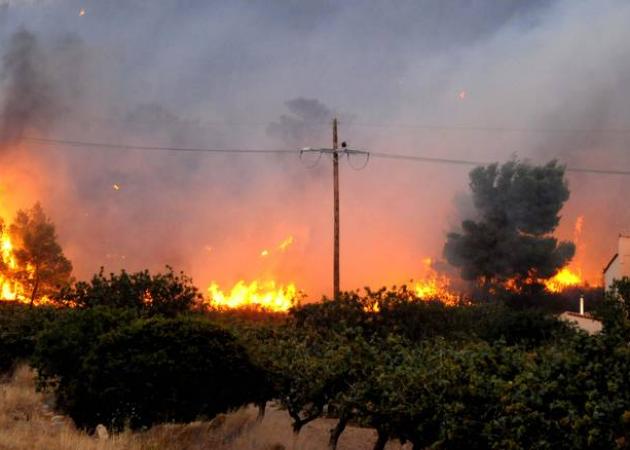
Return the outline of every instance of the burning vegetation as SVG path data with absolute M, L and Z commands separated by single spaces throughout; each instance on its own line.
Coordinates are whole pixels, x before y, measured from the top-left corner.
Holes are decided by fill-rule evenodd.
M 0 281 L 2 296 L 2 300 L 12 300 L 31 304 L 48 302 L 50 296 L 69 283 L 72 267 L 70 261 L 65 257 L 56 237 L 55 227 L 46 215 L 40 205 L 36 204 L 32 209 L 19 211 L 9 228 L 0 222 L 1 259 L 0 264 Z

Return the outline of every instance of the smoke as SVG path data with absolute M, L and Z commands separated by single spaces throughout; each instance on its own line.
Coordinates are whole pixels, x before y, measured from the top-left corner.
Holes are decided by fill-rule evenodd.
M 0 145 L 14 142 L 20 138 L 26 129 L 31 128 L 42 130 L 53 119 L 54 111 L 54 103 L 52 89 L 43 75 L 45 62 L 34 35 L 26 30 L 22 29 L 11 36 L 8 46 L 2 60 L 2 72 L 0 72 L 0 78 L 3 82 L 4 99 L 0 119 Z M 4 10 L 9 6 L 5 5 Z
M 512 2 L 462 1 L 341 2 L 235 2 L 119 0 L 97 2 L 73 0 L 0 2 L 0 100 L 3 147 L 0 163 L 0 199 L 4 218 L 39 199 L 58 225 L 59 236 L 81 279 L 100 268 L 157 269 L 167 263 L 190 272 L 201 287 L 213 279 L 225 284 L 262 275 L 295 282 L 313 297 L 330 291 L 332 250 L 331 161 L 303 161 L 296 155 L 227 155 L 58 146 L 19 138 L 30 137 L 157 146 L 250 149 L 328 147 L 331 141 L 330 118 L 340 115 L 340 140 L 364 150 L 502 162 L 514 155 L 540 163 L 556 157 L 572 167 L 630 167 L 629 133 L 618 132 L 630 123 L 630 94 L 624 85 L 630 74 L 630 6 L 618 0 L 597 2 L 554 0 Z M 359 161 L 341 162 L 342 286 L 346 288 L 402 282 L 418 274 L 424 257 L 440 255 L 446 233 L 457 220 L 452 198 L 468 191 L 466 166 L 429 165 L 372 158 L 363 171 Z M 584 215 L 585 271 L 593 280 L 614 249 L 615 236 L 630 223 L 630 213 L 622 208 L 627 181 L 620 178 L 574 174 L 569 177 L 571 197 L 562 213 L 559 237 L 570 240 L 575 219 Z M 274 248 L 290 234 L 296 241 L 287 251 L 260 258 L 261 249 Z
M 267 132 L 270 137 L 278 139 L 286 144 L 290 147 L 297 148 L 310 146 L 310 143 L 321 141 L 322 129 L 322 125 L 327 125 L 331 123 L 335 114 L 325 105 L 316 99 L 310 99 L 300 97 L 284 102 L 291 115 L 282 114 L 278 121 L 271 123 L 267 128 Z

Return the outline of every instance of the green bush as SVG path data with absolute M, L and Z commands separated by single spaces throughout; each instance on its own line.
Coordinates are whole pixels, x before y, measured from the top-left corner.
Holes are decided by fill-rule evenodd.
M 177 274 L 173 272 L 172 268 L 167 267 L 167 272 L 151 275 L 147 270 L 130 274 L 123 270 L 120 274 L 110 274 L 105 276 L 103 269 L 88 282 L 79 282 L 68 288 L 64 288 L 55 299 L 62 304 L 82 309 L 103 306 L 114 308 L 132 309 L 143 315 L 160 315 L 172 317 L 191 309 L 199 303 L 201 296 L 191 279 L 182 273 Z
M 0 375 L 10 375 L 17 364 L 23 361 L 28 361 L 34 350 L 36 342 L 36 336 L 44 325 L 56 316 L 57 311 L 50 308 L 30 308 L 26 305 L 0 301 Z
M 90 429 L 103 422 L 114 429 L 147 427 L 155 423 L 176 421 L 187 422 L 201 416 L 209 419 L 218 413 L 258 400 L 257 396 L 261 374 L 249 361 L 244 350 L 230 334 L 202 319 L 181 317 L 174 319 L 158 318 L 138 319 L 109 328 L 116 313 L 95 310 L 72 313 L 72 318 L 43 334 L 38 346 L 38 364 L 44 381 L 55 386 L 59 408 L 71 416 L 79 427 Z M 82 343 L 70 344 L 81 335 Z M 92 326 L 100 327 L 95 336 Z M 106 323 L 98 326 L 99 317 Z M 64 348 L 68 350 L 67 358 L 63 356 Z

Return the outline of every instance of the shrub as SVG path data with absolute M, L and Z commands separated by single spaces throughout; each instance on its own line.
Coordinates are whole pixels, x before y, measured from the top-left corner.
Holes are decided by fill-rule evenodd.
M 10 375 L 18 363 L 29 359 L 34 351 L 37 334 L 45 324 L 53 319 L 58 312 L 53 309 L 40 307 L 40 308 L 30 308 L 26 305 L 16 303 L 0 302 L 0 375 Z
M 83 309 L 99 306 L 104 306 L 116 308 L 130 308 L 143 315 L 162 315 L 171 317 L 191 309 L 201 300 L 201 296 L 191 279 L 182 273 L 178 274 L 174 273 L 171 267 L 167 267 L 167 272 L 151 275 L 147 270 L 130 274 L 123 270 L 120 274 L 110 273 L 108 277 L 104 275 L 103 269 L 88 282 L 78 282 L 73 286 L 62 290 L 56 299 L 60 303 Z
M 53 355 L 66 346 L 63 331 L 81 329 L 85 336 L 92 334 L 88 329 L 98 314 L 86 315 L 79 313 L 75 324 L 68 322 L 60 328 L 42 336 L 38 354 L 43 365 L 45 381 L 55 382 L 58 406 L 73 418 L 79 427 L 90 429 L 101 423 L 107 424 L 114 429 L 147 427 L 155 423 L 178 421 L 190 421 L 200 416 L 210 418 L 221 412 L 255 401 L 259 373 L 249 361 L 244 350 L 231 335 L 204 320 L 182 317 L 175 319 L 158 318 L 138 319 L 114 328 L 81 345 L 69 346 L 75 353 L 60 364 L 43 355 L 48 352 Z M 110 322 L 101 331 L 107 329 Z

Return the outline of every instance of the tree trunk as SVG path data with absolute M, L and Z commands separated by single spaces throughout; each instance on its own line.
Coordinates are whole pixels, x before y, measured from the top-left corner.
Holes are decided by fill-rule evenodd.
M 266 401 L 263 401 L 256 404 L 256 405 L 258 408 L 258 414 L 257 419 L 258 421 L 262 421 L 265 415 L 266 409 Z
M 29 307 L 32 308 L 33 307 L 36 296 L 39 286 L 39 274 L 37 268 L 34 270 L 36 270 L 35 281 L 31 296 L 30 301 Z
M 299 430 L 293 432 L 292 446 L 292 450 L 297 450 L 298 441 L 299 437 Z
M 378 434 L 378 437 L 374 445 L 373 450 L 384 450 L 385 446 L 389 440 L 389 436 L 384 432 L 380 430 L 377 430 Z
M 330 431 L 329 448 L 331 450 L 336 450 L 339 438 L 345 429 L 348 422 L 348 417 L 346 414 L 342 414 L 339 419 L 335 427 Z

